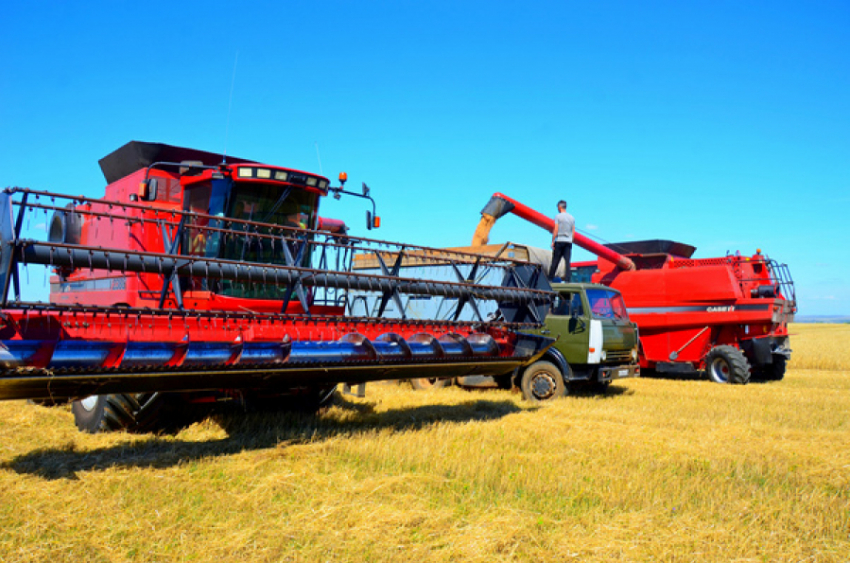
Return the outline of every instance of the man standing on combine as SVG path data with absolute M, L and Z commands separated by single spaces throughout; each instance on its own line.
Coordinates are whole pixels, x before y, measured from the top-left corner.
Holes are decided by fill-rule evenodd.
M 555 225 L 553 229 L 552 250 L 552 259 L 549 274 L 549 279 L 554 281 L 558 266 L 562 257 L 565 262 L 565 275 L 563 281 L 569 283 L 571 280 L 571 252 L 573 239 L 575 231 L 575 220 L 573 216 L 566 212 L 567 205 L 566 201 L 562 200 L 557 203 L 558 213 L 554 219 Z

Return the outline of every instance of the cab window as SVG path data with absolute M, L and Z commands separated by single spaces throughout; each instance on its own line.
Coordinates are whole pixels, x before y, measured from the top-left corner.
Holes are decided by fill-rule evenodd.
M 562 316 L 583 316 L 584 314 L 582 302 L 580 293 L 559 293 L 554 300 L 551 314 Z

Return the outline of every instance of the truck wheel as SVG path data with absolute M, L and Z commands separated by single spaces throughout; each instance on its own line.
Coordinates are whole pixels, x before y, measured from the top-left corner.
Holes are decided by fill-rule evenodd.
M 738 349 L 732 346 L 726 345 L 721 345 L 713 348 L 706 356 L 706 372 L 712 381 L 720 383 L 747 384 L 750 378 L 750 365 L 743 353 Z
M 449 387 L 452 383 L 452 379 L 448 378 L 416 378 L 409 381 L 414 390 L 428 390 Z
M 122 394 L 94 395 L 72 402 L 72 412 L 79 430 L 90 433 L 124 430 L 135 433 L 172 431 L 176 429 L 175 417 L 171 416 L 164 412 L 168 395 L 160 393 L 150 393 L 146 394 Z
M 538 361 L 525 369 L 522 376 L 520 385 L 524 399 L 537 403 L 544 403 L 567 395 L 568 390 L 560 371 L 554 364 L 544 361 Z

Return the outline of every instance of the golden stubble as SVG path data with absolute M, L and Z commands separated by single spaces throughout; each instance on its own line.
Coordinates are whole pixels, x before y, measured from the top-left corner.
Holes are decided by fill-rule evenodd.
M 828 348 L 844 354 L 850 346 L 850 333 L 843 327 L 794 325 L 794 358 L 784 381 L 730 387 L 694 380 L 641 379 L 618 382 L 605 395 L 577 394 L 543 408 L 535 408 L 510 391 L 469 392 L 454 388 L 421 393 L 393 384 L 370 385 L 366 399 L 339 397 L 332 407 L 316 415 L 225 413 L 201 421 L 173 436 L 77 433 L 68 407 L 44 408 L 20 402 L 0 402 L 0 561 L 847 561 L 850 548 L 850 372 L 844 359 L 829 370 L 814 364 Z

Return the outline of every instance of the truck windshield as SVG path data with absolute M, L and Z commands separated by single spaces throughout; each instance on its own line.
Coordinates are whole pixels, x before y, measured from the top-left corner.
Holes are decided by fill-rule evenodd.
M 593 317 L 599 319 L 607 319 L 628 320 L 629 318 L 622 296 L 617 292 L 611 290 L 599 289 L 587 289 L 587 295 Z

